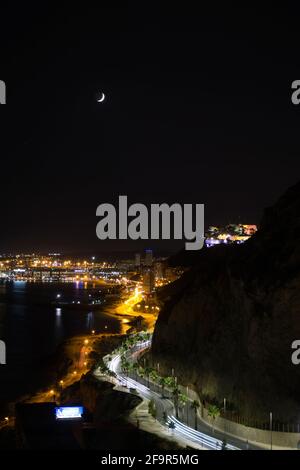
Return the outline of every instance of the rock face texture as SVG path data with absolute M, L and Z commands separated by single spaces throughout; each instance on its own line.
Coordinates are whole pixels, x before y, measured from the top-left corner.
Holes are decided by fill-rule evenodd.
M 221 403 L 225 397 L 232 408 L 242 416 L 264 421 L 271 410 L 278 421 L 300 423 L 300 365 L 293 365 L 291 359 L 292 351 L 291 344 L 296 339 L 300 339 L 300 183 L 286 192 L 273 207 L 266 210 L 259 231 L 244 245 L 206 249 L 194 255 L 198 258 L 191 261 L 191 254 L 178 256 L 176 262 L 193 265 L 181 279 L 169 287 L 165 293 L 165 305 L 158 318 L 154 332 L 152 352 L 154 361 L 158 361 L 166 374 L 174 368 L 179 381 L 192 387 L 208 400 Z

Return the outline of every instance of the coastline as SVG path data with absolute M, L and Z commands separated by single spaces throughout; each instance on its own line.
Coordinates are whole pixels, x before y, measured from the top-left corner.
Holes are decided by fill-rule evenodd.
M 103 385 L 104 389 L 98 388 L 100 383 L 94 384 L 93 371 L 97 363 L 101 363 L 103 357 L 111 352 L 120 345 L 126 335 L 141 330 L 152 330 L 157 317 L 152 314 L 134 312 L 133 307 L 139 300 L 135 294 L 128 297 L 121 294 L 118 299 L 107 303 L 103 308 L 103 314 L 114 318 L 119 322 L 119 332 L 115 333 L 98 332 L 93 330 L 86 334 L 79 334 L 68 338 L 61 342 L 54 353 L 46 359 L 43 366 L 47 379 L 45 383 L 33 388 L 33 392 L 17 397 L 6 406 L 5 413 L 0 420 L 3 424 L 4 415 L 10 418 L 0 428 L 0 447 L 7 430 L 14 434 L 15 414 L 15 404 L 20 403 L 45 403 L 54 402 L 58 404 L 81 402 L 92 414 L 99 405 L 99 400 L 105 396 L 107 400 L 107 405 L 110 409 L 110 402 L 116 398 L 116 392 L 112 390 L 108 398 L 104 391 L 112 386 L 108 379 Z M 119 395 L 120 403 L 120 418 L 127 415 L 129 410 L 133 409 L 136 398 L 127 396 Z M 97 407 L 93 408 L 97 401 Z
M 5 414 L 10 413 L 12 409 L 17 402 L 25 402 L 29 403 L 40 402 L 53 401 L 62 390 L 80 381 L 81 378 L 92 371 L 95 364 L 95 357 L 107 354 L 112 350 L 125 334 L 126 335 L 130 330 L 135 329 L 135 325 L 138 315 L 132 315 L 122 312 L 122 307 L 124 303 L 120 295 L 120 299 L 109 302 L 103 309 L 103 314 L 113 317 L 118 320 L 120 327 L 120 333 L 107 333 L 103 332 L 96 334 L 79 334 L 66 339 L 59 344 L 55 352 L 45 360 L 45 367 L 47 370 L 47 380 L 30 393 L 18 396 L 8 403 L 3 403 L 2 407 L 5 411 Z M 146 322 L 143 326 L 148 327 L 150 323 Z M 88 341 L 87 345 L 84 341 Z

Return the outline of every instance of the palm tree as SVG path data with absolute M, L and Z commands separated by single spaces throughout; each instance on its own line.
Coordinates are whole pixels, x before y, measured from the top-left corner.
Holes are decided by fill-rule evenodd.
M 151 415 L 156 419 L 157 414 L 156 405 L 154 401 L 155 400 L 150 400 L 148 407 L 148 410 Z
M 177 420 L 178 418 L 178 409 L 179 395 L 179 391 L 177 387 L 174 387 L 172 391 L 173 398 L 175 410 Z
M 166 378 L 164 377 L 160 377 L 159 379 L 159 383 L 161 387 L 162 391 L 162 397 L 164 397 L 164 391 L 166 384 Z
M 188 397 L 184 394 L 183 393 L 179 393 L 179 403 L 182 408 L 182 415 L 183 413 L 184 407 L 187 401 L 188 401 Z M 187 421 L 188 419 L 188 414 L 187 416 Z
M 130 366 L 129 360 L 128 362 L 126 359 L 123 361 L 122 362 L 122 367 L 123 371 L 127 374 L 129 370 Z
M 215 405 L 209 405 L 208 410 L 208 417 L 209 415 L 212 419 L 213 423 L 213 431 L 214 433 L 215 420 L 220 414 L 220 409 Z
M 133 363 L 129 362 L 128 363 L 128 374 L 132 373 L 134 371 L 134 367 Z
M 151 369 L 151 371 L 149 375 L 151 380 L 155 383 L 156 382 L 158 378 L 158 374 L 155 369 Z
M 137 372 L 139 368 L 139 366 L 137 362 L 135 362 L 134 364 L 133 362 L 132 368 L 135 373 L 135 380 L 137 377 Z
M 121 366 L 123 369 L 123 364 L 124 364 L 126 360 L 125 356 L 122 355 L 121 358 Z
M 191 405 L 191 407 L 194 411 L 195 415 L 195 430 L 197 430 L 197 413 L 199 406 L 200 408 L 200 403 L 196 400 L 194 400 Z
M 139 366 L 138 369 L 138 375 L 143 378 L 145 375 L 145 371 L 143 367 L 141 366 Z
M 171 388 L 177 387 L 176 386 L 176 382 L 174 377 L 172 376 L 170 376 L 165 378 L 165 385 Z
M 147 383 L 148 388 L 150 388 L 149 377 L 152 370 L 152 368 L 148 366 L 146 366 L 145 369 L 145 375 L 147 376 L 147 380 L 148 384 Z

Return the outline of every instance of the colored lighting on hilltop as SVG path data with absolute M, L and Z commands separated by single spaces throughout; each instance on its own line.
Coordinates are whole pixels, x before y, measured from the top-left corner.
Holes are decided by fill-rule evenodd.
M 255 234 L 257 230 L 257 226 L 252 224 L 253 225 L 241 224 L 232 224 L 222 227 L 210 226 L 206 234 L 206 238 L 205 243 L 207 247 L 223 244 L 234 243 L 238 244 L 243 243 L 248 240 L 251 236 Z

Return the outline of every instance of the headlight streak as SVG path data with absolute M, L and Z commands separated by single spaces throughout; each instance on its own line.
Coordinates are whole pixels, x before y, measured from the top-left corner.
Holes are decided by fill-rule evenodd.
M 173 429 L 174 434 L 190 440 L 204 447 L 215 450 L 221 450 L 223 444 L 221 440 L 208 435 L 199 431 L 197 431 L 181 422 L 172 414 L 167 414 L 167 423 L 173 422 L 175 426 L 174 431 Z M 139 391 L 146 399 L 156 398 L 159 402 L 161 399 L 160 394 L 149 390 L 146 386 L 128 377 L 124 377 L 117 372 L 120 370 L 121 355 L 117 354 L 108 364 L 109 369 L 116 374 L 116 377 L 122 385 L 126 385 Z M 141 348 L 149 347 L 150 341 L 146 341 L 138 345 L 135 351 Z M 240 449 L 230 444 L 226 444 L 226 449 L 231 450 L 240 450 Z M 169 403 L 173 409 L 173 403 L 169 399 L 164 401 L 164 403 Z

